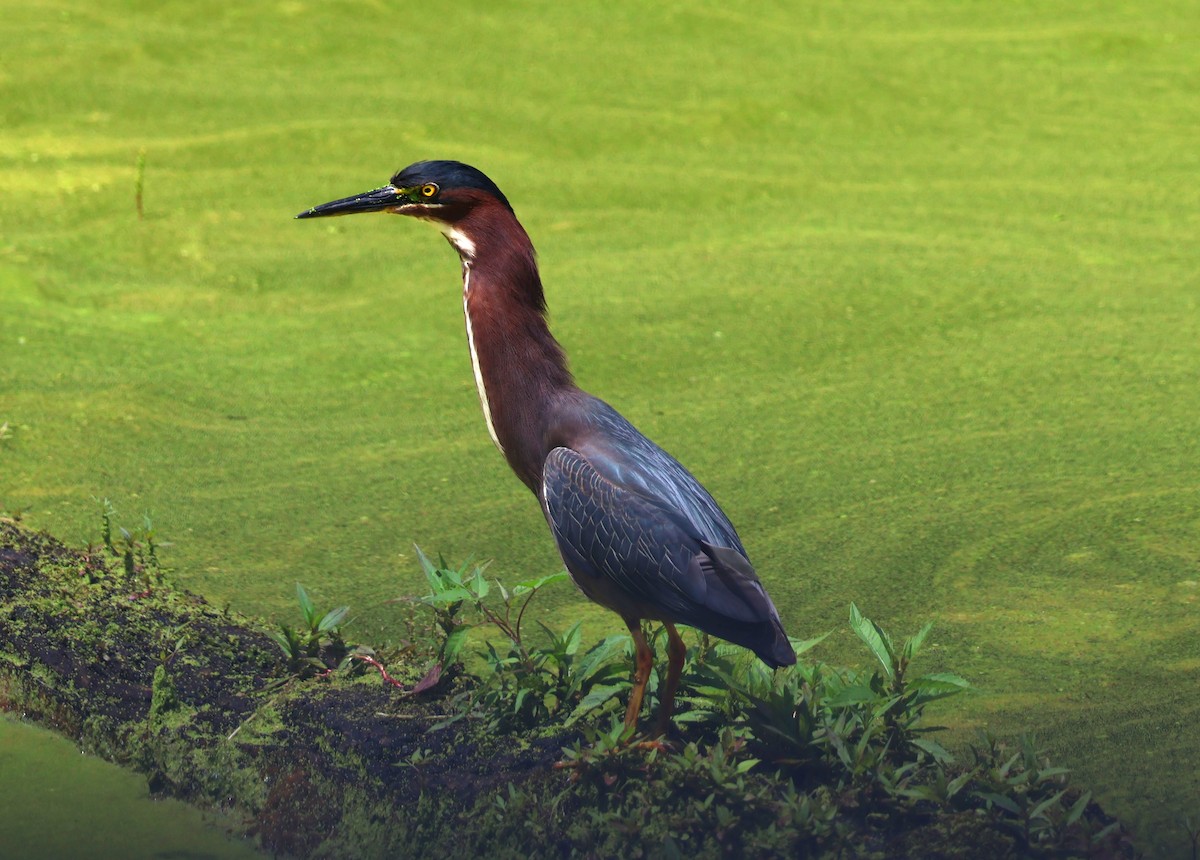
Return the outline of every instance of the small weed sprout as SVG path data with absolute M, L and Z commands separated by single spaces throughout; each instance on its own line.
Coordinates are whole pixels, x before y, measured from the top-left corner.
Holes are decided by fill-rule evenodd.
M 121 559 L 123 569 L 130 582 L 144 576 L 144 590 L 134 594 L 134 598 L 146 596 L 154 586 L 162 584 L 164 572 L 159 556 L 159 550 L 171 544 L 160 540 L 148 513 L 143 514 L 141 526 L 131 530 L 116 524 L 117 510 L 108 497 L 98 500 L 101 507 L 101 538 L 103 546 L 112 556 Z
M 357 650 L 348 655 L 349 650 L 343 638 L 341 629 L 349 612 L 349 606 L 339 606 L 323 614 L 318 610 L 302 585 L 296 582 L 296 595 L 304 620 L 303 625 L 294 627 L 280 622 L 278 631 L 274 631 L 271 635 L 289 662 L 289 668 L 294 677 L 306 678 L 318 674 L 325 674 L 337 667 L 346 667 L 351 657 L 363 652 Z

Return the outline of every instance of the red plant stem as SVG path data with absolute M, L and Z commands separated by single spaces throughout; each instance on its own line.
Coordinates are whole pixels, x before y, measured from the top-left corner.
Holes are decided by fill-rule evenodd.
M 398 688 L 403 688 L 403 684 L 390 676 L 385 667 L 378 661 L 370 656 L 362 655 L 354 655 L 353 659 L 361 660 L 376 668 L 379 672 L 384 681 Z

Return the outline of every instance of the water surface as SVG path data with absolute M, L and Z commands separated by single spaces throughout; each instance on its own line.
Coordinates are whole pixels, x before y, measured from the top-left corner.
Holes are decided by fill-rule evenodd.
M 63 858 L 87 858 L 91 860 L 262 860 L 247 842 L 234 840 L 195 809 L 179 801 L 151 799 L 144 777 L 80 752 L 73 743 L 49 731 L 0 715 L 0 860 L 59 860 Z

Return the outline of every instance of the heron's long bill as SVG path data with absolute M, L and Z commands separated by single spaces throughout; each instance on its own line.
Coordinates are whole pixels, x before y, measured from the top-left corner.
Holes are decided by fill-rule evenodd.
M 311 208 L 294 216 L 299 219 L 383 211 L 402 205 L 410 201 L 401 191 L 390 184 L 369 192 L 325 203 Z

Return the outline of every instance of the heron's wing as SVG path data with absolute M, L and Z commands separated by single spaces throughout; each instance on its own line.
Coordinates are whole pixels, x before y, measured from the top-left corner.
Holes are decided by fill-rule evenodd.
M 749 563 L 738 550 L 711 545 L 685 516 L 656 499 L 608 480 L 582 453 L 560 446 L 548 455 L 543 470 L 543 501 L 547 518 L 568 568 L 577 576 L 602 577 L 648 617 L 663 617 L 707 630 L 735 642 L 747 638 L 728 626 L 756 625 L 779 618 Z
M 693 532 L 713 545 L 733 548 L 743 556 L 748 556 L 733 525 L 703 485 L 676 459 L 641 433 L 617 411 L 602 401 L 592 398 L 588 410 L 589 420 L 594 429 L 577 448 L 600 474 L 614 484 L 652 499 L 670 511 L 688 521 Z

